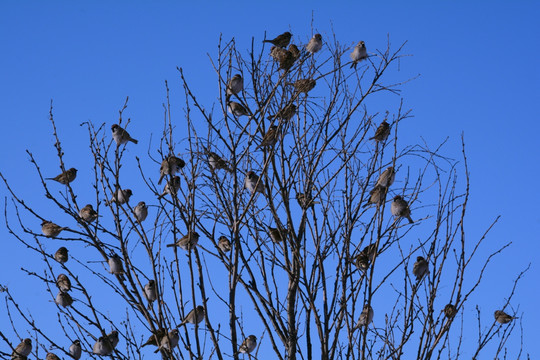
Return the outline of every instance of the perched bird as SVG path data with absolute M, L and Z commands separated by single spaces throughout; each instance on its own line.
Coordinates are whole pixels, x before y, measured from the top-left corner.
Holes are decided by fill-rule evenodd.
M 252 171 L 249 171 L 246 175 L 244 186 L 247 189 L 252 193 L 261 192 L 259 193 L 264 193 L 264 185 L 262 181 L 256 173 Z
M 117 124 L 113 124 L 111 128 L 113 138 L 118 146 L 119 146 L 126 143 L 130 141 L 136 144 L 138 143 L 138 141 L 132 138 L 128 132 Z
M 25 338 L 20 344 L 16 346 L 11 356 L 12 359 L 18 359 L 22 357 L 25 358 L 31 353 L 32 349 L 32 342 L 30 338 Z
M 401 196 L 397 195 L 398 196 L 395 196 L 391 205 L 391 211 L 392 215 L 399 218 L 404 217 L 408 219 L 409 223 L 414 223 L 414 222 L 411 217 L 411 212 L 408 203 Z
M 285 48 L 290 42 L 292 35 L 290 32 L 284 32 L 284 33 L 271 40 L 263 40 L 263 42 L 273 43 L 272 44 L 278 47 Z
M 43 221 L 41 225 L 42 225 L 42 232 L 45 236 L 50 238 L 55 237 L 56 237 L 64 230 L 69 228 L 67 227 L 61 227 L 58 225 L 52 222 L 48 221 Z
M 452 318 L 456 315 L 458 311 L 456 307 L 452 304 L 447 304 L 444 308 L 443 312 L 447 318 Z
M 240 116 L 244 115 L 248 116 L 250 114 L 249 112 L 244 106 L 237 102 L 231 101 L 228 104 L 228 111 L 232 114 L 239 117 Z
M 288 48 L 288 50 L 292 55 L 295 61 L 296 60 L 300 57 L 300 51 L 296 45 L 294 44 L 290 44 Z
M 235 95 L 242 91 L 243 89 L 244 84 L 242 76 L 239 74 L 235 74 L 228 82 L 226 88 L 226 92 L 227 100 L 231 95 Z
M 313 89 L 316 85 L 316 81 L 312 79 L 300 79 L 291 84 L 292 83 L 287 83 L 288 85 L 292 85 L 297 93 L 306 93 L 306 94 Z
M 218 240 L 218 246 L 220 250 L 224 252 L 228 252 L 231 251 L 231 243 L 229 239 L 225 236 L 220 236 Z
M 110 268 L 109 271 L 111 274 L 118 275 L 118 278 L 122 281 L 124 281 L 124 275 L 123 277 L 124 271 L 122 261 L 120 257 L 115 253 L 112 253 L 107 261 Z
M 279 228 L 268 227 L 268 233 L 271 239 L 274 243 L 278 243 L 282 242 L 285 236 L 284 231 L 283 232 L 278 229 Z
M 90 223 L 96 220 L 98 216 L 97 212 L 94 210 L 92 204 L 88 204 L 81 208 L 79 212 L 79 217 L 83 220 L 88 223 Z
M 377 250 L 376 245 L 375 243 L 367 246 L 358 254 L 355 260 L 355 264 L 357 268 L 363 271 L 366 271 L 369 267 L 369 266 L 374 260 L 377 254 Z
M 131 189 L 127 189 L 123 190 L 121 189 L 117 189 L 113 195 L 112 199 L 110 200 L 109 204 L 114 202 L 120 205 L 127 203 L 132 195 L 133 194 Z
M 65 307 L 72 305 L 73 301 L 72 297 L 67 292 L 59 291 L 55 299 L 55 303 L 60 306 Z
M 269 147 L 274 146 L 278 139 L 278 126 L 274 125 L 272 125 L 264 135 L 262 140 L 258 148 L 267 147 Z
M 168 334 L 162 337 L 159 348 L 155 351 L 156 354 L 159 350 L 164 349 L 170 351 L 175 347 L 178 345 L 179 339 L 179 333 L 178 329 L 174 329 L 170 331 L 169 330 Z
M 290 103 L 278 111 L 275 115 L 271 115 L 267 118 L 271 120 L 275 118 L 285 121 L 286 121 L 290 120 L 295 114 L 297 110 L 296 104 Z
M 147 218 L 148 214 L 148 210 L 147 206 L 144 201 L 140 201 L 135 207 L 133 211 L 136 221 L 140 223 L 144 221 Z
M 165 176 L 169 175 L 173 175 L 177 173 L 186 165 L 184 160 L 173 155 L 170 155 L 162 161 L 160 168 L 160 177 L 157 184 L 160 184 Z
M 165 195 L 170 194 L 175 198 L 180 188 L 180 178 L 179 176 L 175 176 L 167 182 L 161 195 L 158 196 L 158 200 L 164 197 Z
M 68 184 L 73 181 L 76 177 L 77 173 L 77 169 L 73 168 L 71 168 L 65 171 L 53 178 L 45 178 L 48 180 L 53 180 L 65 185 Z
M 358 322 L 356 326 L 358 328 L 369 325 L 372 321 L 374 316 L 374 312 L 372 307 L 370 305 L 366 304 L 364 306 L 359 318 Z
M 517 317 L 514 317 L 507 314 L 503 311 L 502 310 L 498 310 L 494 312 L 494 316 L 496 321 L 501 324 L 506 324 L 510 322 L 514 319 L 517 319 Z
M 390 133 L 390 125 L 385 121 L 383 121 L 379 126 L 376 131 L 374 136 L 369 139 L 370 140 L 374 140 L 378 142 L 379 142 L 383 141 L 387 139 Z
M 389 167 L 381 173 L 377 181 L 376 186 L 379 185 L 388 188 L 392 185 L 395 179 L 395 171 L 393 167 Z
M 307 45 L 306 46 L 306 50 L 312 54 L 313 54 L 321 50 L 323 43 L 321 34 L 315 34 L 309 41 Z
M 290 69 L 294 64 L 297 58 L 291 51 L 278 47 L 274 46 L 271 48 L 270 55 L 275 62 L 276 60 L 279 64 L 279 69 L 282 69 L 286 71 Z
M 61 247 L 56 251 L 54 256 L 55 260 L 62 264 L 68 261 L 69 257 L 67 248 L 63 247 Z
M 59 274 L 56 281 L 56 285 L 60 291 L 65 292 L 70 291 L 71 289 L 71 282 L 67 275 L 63 274 Z
M 78 360 L 81 358 L 82 350 L 80 343 L 81 342 L 77 339 L 70 345 L 69 349 L 69 353 L 70 355 L 73 359 Z
M 159 329 L 152 333 L 152 334 L 148 339 L 142 346 L 143 347 L 149 345 L 158 346 L 161 342 L 162 338 L 168 333 L 165 329 Z
M 148 302 L 151 303 L 157 299 L 157 290 L 156 286 L 155 281 L 151 279 L 144 287 L 144 294 Z
M 196 232 L 188 232 L 188 233 L 178 240 L 173 244 L 168 244 L 167 247 L 172 247 L 177 246 L 184 250 L 189 251 L 193 249 L 197 245 L 200 235 Z
M 46 356 L 45 360 L 60 360 L 60 358 L 56 355 L 52 353 L 47 353 Z
M 213 152 L 208 152 L 208 162 L 212 170 L 216 170 L 223 169 L 229 172 L 233 172 L 232 171 L 229 167 L 227 162 L 224 160 L 217 154 Z
M 418 281 L 419 281 L 429 272 L 428 263 L 426 259 L 421 256 L 418 256 L 416 261 L 413 266 L 413 273 Z
M 181 324 L 178 325 L 178 327 L 182 326 L 188 323 L 193 324 L 200 323 L 205 317 L 205 308 L 200 305 L 193 309 L 188 313 L 184 319 Z
M 305 210 L 311 207 L 316 204 L 320 204 L 317 202 L 313 201 L 313 199 L 311 195 L 307 195 L 303 193 L 297 193 L 296 195 L 296 199 L 300 207 Z
M 99 337 L 99 338 L 96 342 L 93 347 L 93 352 L 94 354 L 104 356 L 109 355 L 112 353 L 113 349 L 107 337 Z
M 370 192 L 370 196 L 367 203 L 363 206 L 364 208 L 369 206 L 376 203 L 377 207 L 378 207 L 384 203 L 386 195 L 387 189 L 386 187 L 378 185 L 376 185 Z
M 109 342 L 113 349 L 115 349 L 119 342 L 119 336 L 118 331 L 114 330 L 112 330 L 107 336 L 107 338 Z
M 368 57 L 367 52 L 364 41 L 359 41 L 350 55 L 350 59 L 351 58 L 353 62 L 351 66 L 351 68 L 355 68 L 356 69 L 357 64 Z
M 257 343 L 257 337 L 253 335 L 249 335 L 242 343 L 238 349 L 238 353 L 242 353 L 247 354 L 251 353 L 256 347 Z

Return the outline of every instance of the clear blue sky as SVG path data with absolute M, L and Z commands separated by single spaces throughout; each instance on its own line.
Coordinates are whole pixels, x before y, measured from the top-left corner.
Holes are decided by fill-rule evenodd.
M 495 300 L 498 307 L 510 289 L 512 279 L 532 261 L 532 268 L 518 288 L 519 295 L 511 303 L 523 312 L 526 350 L 535 358 L 540 355 L 534 343 L 539 335 L 536 324 L 540 321 L 537 307 L 539 272 L 536 258 L 540 251 L 540 213 L 536 207 L 540 197 L 533 187 L 538 178 L 540 124 L 536 107 L 539 102 L 540 6 L 539 2 L 465 1 L 441 2 L 380 2 L 362 5 L 358 2 L 307 2 L 275 1 L 265 4 L 254 1 L 179 4 L 167 1 L 144 2 L 108 1 L 84 2 L 1 1 L 0 6 L 0 68 L 1 146 L 0 169 L 23 196 L 37 199 L 43 191 L 32 192 L 36 185 L 25 149 L 33 151 L 46 169 L 57 169 L 48 116 L 50 99 L 54 99 L 54 114 L 66 148 L 80 148 L 80 143 L 87 144 L 87 132 L 78 125 L 84 121 L 113 123 L 126 96 L 130 96 L 129 115 L 138 125 L 139 138 L 147 148 L 150 134 L 144 134 L 144 123 L 161 122 L 163 117 L 164 80 L 170 81 L 176 113 L 180 113 L 181 100 L 177 65 L 182 67 L 198 92 L 216 92 L 215 77 L 206 52 L 214 53 L 220 34 L 226 39 L 233 37 L 247 50 L 253 36 L 257 39 L 278 34 L 288 29 L 305 41 L 310 36 L 312 16 L 315 29 L 324 35 L 334 31 L 343 44 L 365 39 L 368 49 L 384 46 L 388 34 L 395 45 L 407 40 L 406 52 L 413 55 L 403 66 L 405 72 L 422 76 L 404 87 L 402 95 L 415 117 L 403 131 L 403 141 L 418 142 L 422 138 L 434 146 L 450 136 L 445 152 L 455 158 L 460 158 L 460 134 L 464 131 L 471 174 L 471 200 L 467 222 L 470 238 L 477 238 L 497 215 L 502 216 L 486 244 L 495 248 L 511 240 L 512 247 L 492 263 L 491 276 L 482 284 L 480 301 Z M 16 273 L 22 261 L 10 252 L 22 252 L 23 248 L 7 235 L 2 225 L 0 236 L 4 252 L 0 253 L 0 283 L 9 285 L 12 291 L 23 293 L 13 280 L 25 278 Z M 77 163 L 77 157 L 87 154 L 68 154 L 68 163 Z M 0 195 L 5 196 L 5 188 L 0 185 Z

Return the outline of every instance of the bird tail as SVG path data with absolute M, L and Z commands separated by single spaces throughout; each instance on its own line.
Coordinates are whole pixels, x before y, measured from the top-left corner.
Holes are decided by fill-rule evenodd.
M 353 61 L 350 68 L 352 68 L 356 69 L 358 62 L 357 61 Z
M 362 208 L 366 208 L 370 206 L 371 204 L 372 206 L 372 203 L 368 201 L 367 203 L 362 206 Z
M 167 244 L 166 247 L 173 247 L 177 244 Z
M 134 143 L 137 144 L 138 144 L 138 140 L 131 138 L 128 140 Z
M 414 223 L 414 222 L 410 216 L 409 214 L 407 217 L 407 218 L 410 224 Z

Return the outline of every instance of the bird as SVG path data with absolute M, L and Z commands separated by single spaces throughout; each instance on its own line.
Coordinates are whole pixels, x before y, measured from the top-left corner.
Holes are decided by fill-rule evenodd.
M 450 303 L 445 306 L 443 311 L 446 317 L 450 319 L 451 318 L 452 318 L 456 315 L 458 311 L 457 309 L 454 305 Z
M 81 358 L 82 350 L 80 343 L 81 342 L 77 339 L 78 340 L 73 341 L 69 348 L 69 353 L 72 358 L 76 360 L 78 360 Z
M 303 193 L 297 193 L 296 195 L 296 199 L 301 208 L 305 210 L 311 207 L 316 204 L 319 204 L 319 202 L 314 202 L 311 195 L 307 195 Z
M 263 40 L 263 44 L 265 42 L 271 43 L 276 46 L 278 47 L 285 48 L 290 42 L 292 35 L 290 32 L 284 32 L 284 33 L 271 40 Z
M 64 171 L 60 174 L 53 178 L 46 178 L 46 180 L 53 180 L 65 185 L 69 184 L 70 183 L 74 180 L 75 180 L 77 173 L 78 170 L 74 168 L 70 168 L 70 169 Z
M 266 147 L 270 147 L 274 145 L 277 142 L 278 138 L 278 126 L 274 125 L 272 125 L 264 135 L 262 140 L 258 148 Z
M 270 56 L 274 59 L 273 60 L 279 62 L 279 69 L 282 69 L 286 71 L 290 69 L 294 64 L 297 58 L 291 51 L 279 47 L 273 46 L 272 47 L 270 52 Z
M 292 55 L 295 61 L 296 60 L 300 57 L 300 51 L 296 45 L 294 44 L 290 44 L 288 48 L 288 50 Z
M 174 176 L 173 178 L 168 181 L 164 188 L 163 193 L 158 196 L 158 200 L 164 197 L 165 195 L 170 194 L 175 198 L 177 194 L 180 187 L 180 177 L 178 176 Z
M 383 141 L 387 139 L 390 133 L 390 126 L 387 121 L 383 121 L 379 126 L 376 131 L 374 136 L 369 139 L 370 140 L 374 140 L 378 142 L 379 142 Z
M 232 114 L 239 117 L 239 116 L 246 115 L 246 116 L 250 114 L 248 110 L 244 106 L 237 102 L 232 101 L 228 101 L 228 111 Z
M 218 238 L 218 247 L 221 251 L 226 252 L 232 251 L 231 250 L 231 243 L 229 239 L 225 236 L 224 237 L 223 235 Z
M 269 227 L 268 228 L 268 233 L 271 239 L 274 243 L 278 243 L 282 242 L 284 237 L 284 233 L 277 228 Z
M 133 210 L 134 216 L 137 222 L 141 223 L 147 218 L 148 214 L 148 208 L 145 202 L 144 201 L 140 201 L 135 207 Z
M 256 336 L 253 335 L 249 335 L 242 343 L 239 347 L 238 352 L 239 353 L 249 354 L 250 353 L 255 349 L 257 344 L 257 340 Z
M 355 264 L 357 268 L 363 271 L 366 271 L 369 267 L 369 266 L 374 260 L 377 254 L 377 248 L 375 243 L 367 246 L 358 254 L 355 260 Z
M 350 57 L 353 61 L 351 67 L 356 69 L 357 64 L 368 57 L 366 48 L 365 43 L 364 41 L 359 41 L 357 45 L 354 48 L 350 55 Z
M 306 93 L 306 94 L 313 89 L 316 85 L 316 81 L 312 79 L 300 79 L 292 83 L 287 83 L 288 85 L 292 85 L 297 93 Z
M 157 184 L 160 184 L 165 176 L 169 175 L 173 175 L 179 172 L 185 165 L 185 161 L 182 159 L 173 155 L 171 155 L 162 160 L 160 168 L 160 177 Z
M 228 100 L 232 95 L 234 95 L 240 93 L 243 89 L 244 84 L 242 76 L 239 74 L 235 74 L 228 82 L 226 88 L 226 95 Z
M 118 278 L 122 281 L 124 281 L 124 275 L 123 277 L 124 271 L 122 261 L 120 257 L 115 253 L 112 253 L 108 259 L 107 261 L 110 269 L 109 270 L 110 274 L 118 275 Z
M 307 45 L 306 46 L 306 50 L 312 54 L 313 54 L 321 50 L 323 43 L 321 34 L 315 34 L 309 41 Z
M 56 355 L 53 353 L 47 353 L 46 356 L 45 360 L 60 360 L 60 358 Z
M 408 219 L 409 223 L 414 223 L 414 222 L 411 217 L 411 212 L 408 204 L 400 195 L 396 195 L 398 196 L 395 196 L 391 205 L 391 211 L 392 215 L 399 218 L 404 217 Z
M 178 240 L 173 244 L 168 244 L 167 247 L 173 247 L 177 246 L 184 250 L 189 251 L 193 249 L 197 245 L 200 235 L 196 232 L 192 232 L 190 231 L 185 235 Z
M 517 319 L 517 317 L 511 316 L 507 314 L 502 310 L 496 310 L 494 313 L 495 320 L 499 323 L 502 324 L 506 324 L 512 321 L 513 319 Z
M 29 338 L 25 338 L 20 344 L 16 346 L 13 352 L 12 351 L 11 359 L 20 359 L 21 357 L 25 358 L 31 353 L 32 349 L 32 340 Z
M 117 330 L 112 330 L 107 336 L 107 338 L 109 342 L 112 347 L 112 349 L 115 349 L 119 342 L 119 335 Z
M 91 204 L 88 204 L 81 208 L 79 212 L 79 217 L 83 220 L 88 223 L 90 223 L 94 221 L 98 218 L 98 215 Z
M 178 327 L 182 326 L 188 323 L 193 324 L 197 324 L 204 320 L 205 316 L 205 308 L 200 305 L 193 309 L 186 315 L 181 324 L 178 325 Z
M 165 329 L 159 329 L 151 333 L 153 334 L 148 338 L 148 340 L 140 347 L 143 347 L 149 345 L 158 346 L 161 342 L 162 338 L 168 333 Z
M 55 299 L 55 303 L 60 306 L 65 307 L 66 307 L 70 306 L 73 302 L 73 300 L 71 296 L 67 292 L 59 291 Z
M 381 173 L 377 181 L 376 185 L 379 185 L 388 188 L 392 185 L 395 179 L 395 172 L 394 167 L 390 166 Z
M 54 256 L 55 260 L 62 264 L 68 261 L 69 257 L 67 248 L 63 247 L 61 247 L 55 252 Z
M 413 266 L 413 273 L 418 281 L 420 281 L 429 271 L 428 264 L 427 260 L 423 257 L 422 256 L 418 256 L 416 261 Z
M 128 142 L 129 141 L 133 142 L 133 143 L 137 144 L 138 142 L 137 140 L 132 138 L 128 132 L 117 124 L 115 124 L 111 126 L 112 134 L 113 138 L 118 146 L 119 146 Z
M 107 337 L 102 336 L 97 340 L 93 347 L 93 353 L 97 355 L 106 356 L 111 354 L 113 350 L 113 349 Z
M 117 189 L 113 195 L 112 199 L 107 204 L 116 203 L 119 205 L 121 205 L 129 202 L 129 200 L 133 193 L 131 189 L 127 189 L 121 190 L 123 189 Z
M 259 180 L 259 176 L 254 172 L 253 171 L 249 171 L 246 175 L 246 177 L 244 183 L 244 187 L 250 191 L 253 194 L 257 192 L 264 193 L 264 185 L 262 181 L 263 180 Z
M 356 328 L 360 328 L 361 326 L 365 326 L 369 325 L 372 321 L 374 316 L 374 312 L 372 307 L 370 305 L 366 304 L 363 308 L 356 326 Z
M 370 192 L 370 196 L 367 203 L 363 206 L 364 208 L 369 206 L 376 203 L 377 207 L 378 207 L 384 203 L 386 195 L 387 189 L 386 187 L 378 185 L 376 185 Z
M 157 299 L 157 290 L 156 286 L 155 281 L 151 279 L 144 287 L 144 294 L 147 300 L 150 304 Z
M 228 163 L 217 154 L 213 152 L 208 152 L 208 162 L 212 170 L 216 170 L 223 169 L 229 172 L 233 171 L 229 168 Z
M 71 282 L 67 275 L 63 274 L 59 274 L 56 281 L 56 285 L 60 291 L 65 292 L 70 291 L 71 289 Z
M 297 110 L 296 104 L 290 103 L 278 111 L 275 115 L 272 115 L 268 116 L 268 119 L 271 120 L 275 118 L 280 119 L 284 121 L 287 121 L 291 119 L 295 114 Z
M 42 232 L 45 236 L 51 238 L 56 237 L 64 230 L 69 228 L 67 227 L 62 227 L 52 222 L 48 221 L 43 221 L 41 225 L 42 225 Z
M 166 334 L 168 335 L 163 336 L 160 342 L 160 346 L 159 347 L 155 352 L 156 354 L 160 349 L 164 349 L 170 351 L 175 347 L 178 345 L 179 339 L 179 333 L 178 329 L 173 329 Z

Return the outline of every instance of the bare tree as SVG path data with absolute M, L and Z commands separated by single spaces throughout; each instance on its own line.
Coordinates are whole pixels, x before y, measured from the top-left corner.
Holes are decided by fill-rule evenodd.
M 0 173 L 11 198 L 6 203 L 6 225 L 13 237 L 43 258 L 38 271 L 25 269 L 28 275 L 42 280 L 59 315 L 57 324 L 38 324 L 8 288 L 4 287 L 6 315 L 17 338 L 9 337 L 3 324 L 1 355 L 14 358 L 42 358 L 49 351 L 67 359 L 76 356 L 77 339 L 86 358 L 143 359 L 158 351 L 164 359 L 264 358 L 293 359 L 431 359 L 463 357 L 464 347 L 475 348 L 473 358 L 494 350 L 495 359 L 507 355 L 506 344 L 516 326 L 512 301 L 519 275 L 507 298 L 489 305 L 509 314 L 506 325 L 478 309 L 478 339 L 464 338 L 465 309 L 488 269 L 489 262 L 509 244 L 482 259 L 477 253 L 498 217 L 479 240 L 467 238 L 465 223 L 469 192 L 467 160 L 464 145 L 461 160 L 452 160 L 428 143 L 409 145 L 399 142 L 399 130 L 412 115 L 399 96 L 402 86 L 411 79 L 399 79 L 398 67 L 405 56 L 403 44 L 395 48 L 389 41 L 382 51 L 370 44 L 341 45 L 335 36 L 327 38 L 320 52 L 314 36 L 308 48 L 284 34 L 268 46 L 253 38 L 250 52 L 239 51 L 234 41 L 219 41 L 216 54 L 210 56 L 220 93 L 211 105 L 193 92 L 181 68 L 177 69 L 185 95 L 182 117 L 171 111 L 168 83 L 163 125 L 157 144 L 151 144 L 145 159 L 132 156 L 130 150 L 138 144 L 129 117 L 126 121 L 127 99 L 115 124 L 86 123 L 94 177 L 80 179 L 64 160 L 64 152 L 84 150 L 64 148 L 50 108 L 50 118 L 60 175 L 50 181 L 44 177 L 54 170 L 43 169 L 30 151 L 28 155 L 52 208 L 46 212 L 35 210 Z M 32 340 L 32 354 L 17 346 L 25 337 Z M 81 194 L 72 184 L 83 181 L 88 192 Z M 42 223 L 42 231 L 34 227 L 36 220 Z M 139 174 L 124 168 L 137 166 Z M 61 213 L 67 221 L 54 220 Z M 61 246 L 69 251 L 67 260 Z

